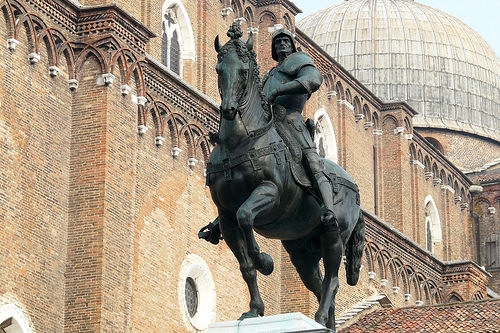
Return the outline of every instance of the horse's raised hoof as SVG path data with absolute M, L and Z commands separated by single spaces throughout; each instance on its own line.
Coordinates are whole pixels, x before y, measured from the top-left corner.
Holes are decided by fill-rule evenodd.
M 274 263 L 272 258 L 269 254 L 262 252 L 257 256 L 260 257 L 256 260 L 255 264 L 256 268 L 261 274 L 265 275 L 269 275 L 273 272 L 274 268 Z

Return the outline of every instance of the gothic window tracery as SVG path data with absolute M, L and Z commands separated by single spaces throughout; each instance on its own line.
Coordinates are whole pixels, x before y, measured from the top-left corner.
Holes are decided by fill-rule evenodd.
M 336 141 L 334 129 L 327 113 L 325 109 L 321 109 L 316 112 L 315 117 L 315 121 L 316 127 L 315 132 L 315 136 L 314 140 L 318 149 L 318 152 L 321 157 L 325 157 L 335 162 L 338 162 L 337 144 Z
M 187 12 L 181 1 L 177 0 L 166 0 L 163 5 L 162 28 L 162 48 L 161 61 L 165 66 L 181 77 L 183 73 L 183 64 L 185 60 L 194 60 L 195 56 L 195 48 L 193 31 L 189 17 Z
M 437 207 L 433 198 L 429 195 L 425 200 L 424 212 L 425 216 L 425 220 L 426 242 L 426 248 L 429 252 L 434 253 L 434 244 L 442 242 L 442 235 L 441 224 L 439 214 Z

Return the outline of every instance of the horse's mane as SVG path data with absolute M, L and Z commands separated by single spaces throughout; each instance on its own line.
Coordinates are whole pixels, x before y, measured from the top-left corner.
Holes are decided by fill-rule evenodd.
M 249 50 L 248 49 L 245 41 L 240 38 L 231 38 L 226 44 L 222 46 L 218 54 L 218 62 L 220 62 L 225 55 L 231 51 L 235 51 L 239 59 L 245 63 L 250 62 L 250 66 L 249 67 L 251 71 L 250 74 L 253 79 L 254 83 L 257 87 L 258 92 L 260 96 L 262 106 L 265 114 L 268 119 L 270 118 L 270 108 L 268 102 L 267 102 L 263 92 L 262 83 L 260 75 L 260 68 L 257 62 L 256 54 L 253 49 Z

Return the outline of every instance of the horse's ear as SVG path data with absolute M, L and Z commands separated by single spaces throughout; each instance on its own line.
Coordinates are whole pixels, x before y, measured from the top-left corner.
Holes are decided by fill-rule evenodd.
M 219 40 L 219 36 L 217 35 L 214 42 L 214 46 L 217 53 L 219 53 L 220 49 L 221 49 L 221 45 Z
M 247 48 L 250 52 L 253 48 L 253 34 L 251 31 L 248 39 L 246 43 Z

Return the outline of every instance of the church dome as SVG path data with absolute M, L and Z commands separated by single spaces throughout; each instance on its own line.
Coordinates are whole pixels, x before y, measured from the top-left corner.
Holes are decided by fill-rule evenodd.
M 474 30 L 453 16 L 412 0 L 348 0 L 307 16 L 297 23 L 297 27 L 318 44 L 378 97 L 385 101 L 405 101 L 419 113 L 414 119 L 415 127 L 447 128 L 476 134 L 498 140 L 500 136 L 500 59 L 486 41 Z

